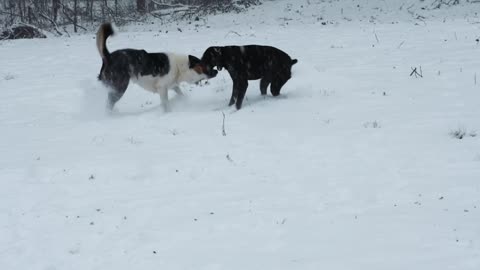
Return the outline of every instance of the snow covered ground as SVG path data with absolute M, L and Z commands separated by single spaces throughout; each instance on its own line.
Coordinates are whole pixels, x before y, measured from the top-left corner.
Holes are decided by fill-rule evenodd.
M 279 98 L 259 96 L 258 81 L 251 81 L 244 107 L 239 112 L 227 107 L 232 84 L 225 70 L 204 86 L 184 86 L 187 97 L 179 98 L 171 91 L 172 113 L 163 114 L 159 97 L 132 84 L 112 116 L 104 113 L 105 92 L 96 80 L 100 64 L 93 34 L 41 40 L 19 40 L 0 43 L 0 270 L 117 269 L 316 269 L 480 269 L 480 42 L 480 20 L 474 13 L 480 4 L 435 10 L 416 9 L 413 13 L 401 8 L 392 6 L 396 1 L 368 1 L 369 9 L 350 8 L 355 1 L 333 2 L 283 0 L 266 3 L 244 14 L 221 15 L 197 22 L 174 25 L 129 25 L 109 41 L 110 50 L 128 47 L 189 53 L 200 56 L 208 46 L 256 43 L 274 45 L 300 60 Z M 451 135 L 454 131 L 466 131 L 462 140 Z M 415 66 L 424 78 L 409 76 Z M 225 115 L 226 136 L 222 136 L 222 111 Z

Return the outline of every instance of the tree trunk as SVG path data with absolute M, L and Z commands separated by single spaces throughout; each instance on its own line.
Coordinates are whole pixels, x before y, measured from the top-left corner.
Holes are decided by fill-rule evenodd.
M 28 23 L 31 24 L 33 23 L 34 16 L 33 12 L 32 7 L 29 6 L 28 9 Z
M 108 4 L 107 0 L 104 0 L 102 6 L 102 21 L 105 21 L 107 16 L 108 10 Z
M 23 11 L 22 2 L 23 1 L 18 2 L 19 13 L 21 21 L 24 22 L 24 15 Z
M 93 0 L 86 0 L 90 2 L 89 10 L 90 16 L 90 21 L 93 21 L 93 8 L 94 4 Z
M 78 14 L 77 10 L 78 12 L 77 5 L 77 0 L 74 0 L 74 15 L 73 13 L 74 17 L 73 19 L 74 27 L 74 31 L 76 34 L 77 30 L 77 12 Z
M 14 22 L 14 18 L 15 4 L 14 0 L 10 0 L 9 6 L 10 16 L 10 24 L 11 26 Z
M 137 11 L 142 14 L 146 13 L 146 0 L 136 0 L 137 6 Z
M 56 23 L 57 21 L 58 16 L 58 12 L 60 5 L 60 0 L 52 0 L 52 12 L 53 22 Z

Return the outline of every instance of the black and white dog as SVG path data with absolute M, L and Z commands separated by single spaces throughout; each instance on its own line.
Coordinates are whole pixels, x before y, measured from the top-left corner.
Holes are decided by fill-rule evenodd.
M 252 80 L 261 79 L 260 84 L 260 90 L 262 95 L 266 95 L 267 88 L 271 83 L 270 90 L 273 96 L 278 96 L 282 87 L 291 77 L 291 67 L 299 61 L 295 59 L 292 60 L 288 54 L 274 47 L 269 46 L 251 45 L 245 46 L 209 47 L 202 56 L 201 62 L 205 64 L 207 73 L 211 76 L 216 73 L 215 66 L 220 70 L 225 67 L 229 73 L 233 81 L 233 90 L 229 105 L 230 106 L 236 103 L 236 108 L 240 110 L 248 85 L 248 80 Z
M 111 110 L 115 104 L 124 94 L 131 80 L 145 89 L 159 94 L 165 111 L 169 111 L 168 96 L 168 90 L 173 88 L 178 95 L 183 95 L 179 86 L 180 82 L 194 83 L 204 79 L 215 77 L 217 73 L 211 71 L 207 73 L 206 66 L 201 63 L 200 59 L 191 55 L 182 55 L 170 53 L 148 53 L 144 50 L 128 49 L 118 50 L 110 53 L 106 46 L 106 39 L 114 33 L 111 23 L 105 23 L 100 26 L 96 38 L 97 47 L 103 62 L 98 78 L 110 88 L 107 107 Z

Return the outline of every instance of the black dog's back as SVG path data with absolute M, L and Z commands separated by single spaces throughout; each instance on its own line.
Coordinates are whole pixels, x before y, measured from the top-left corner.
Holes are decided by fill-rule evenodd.
M 292 60 L 288 54 L 277 48 L 271 46 L 249 45 L 243 46 L 226 46 L 222 48 L 222 57 L 225 61 L 225 66 L 228 70 L 229 66 L 235 69 L 235 73 L 242 73 L 242 70 L 247 73 L 248 80 L 252 80 L 259 79 L 265 76 L 272 76 L 276 73 L 281 73 L 284 75 L 290 76 L 291 67 L 297 60 Z

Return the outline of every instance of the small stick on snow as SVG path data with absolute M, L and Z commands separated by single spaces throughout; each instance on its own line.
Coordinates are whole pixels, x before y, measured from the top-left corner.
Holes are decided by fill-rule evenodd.
M 225 38 L 231 33 L 235 34 L 240 37 L 243 36 L 238 33 L 239 32 L 233 31 L 229 31 L 225 36 Z
M 422 79 L 423 77 L 423 73 L 421 67 L 421 65 L 419 68 L 420 72 L 418 72 L 416 66 L 414 69 L 412 66 L 411 70 L 412 68 L 412 72 L 410 73 L 410 77 L 411 76 L 415 75 L 416 79 L 419 75 Z
M 400 49 L 401 47 L 405 42 L 406 41 L 402 41 L 398 46 L 397 49 Z
M 223 111 L 222 112 L 223 117 L 222 124 L 222 135 L 225 136 L 227 135 L 225 129 L 225 115 Z
M 412 73 L 411 71 L 410 76 L 415 75 L 413 74 L 417 73 L 416 68 L 410 68 L 412 69 Z
M 374 33 L 375 37 L 378 44 L 379 44 L 379 40 L 377 35 L 375 31 Z

